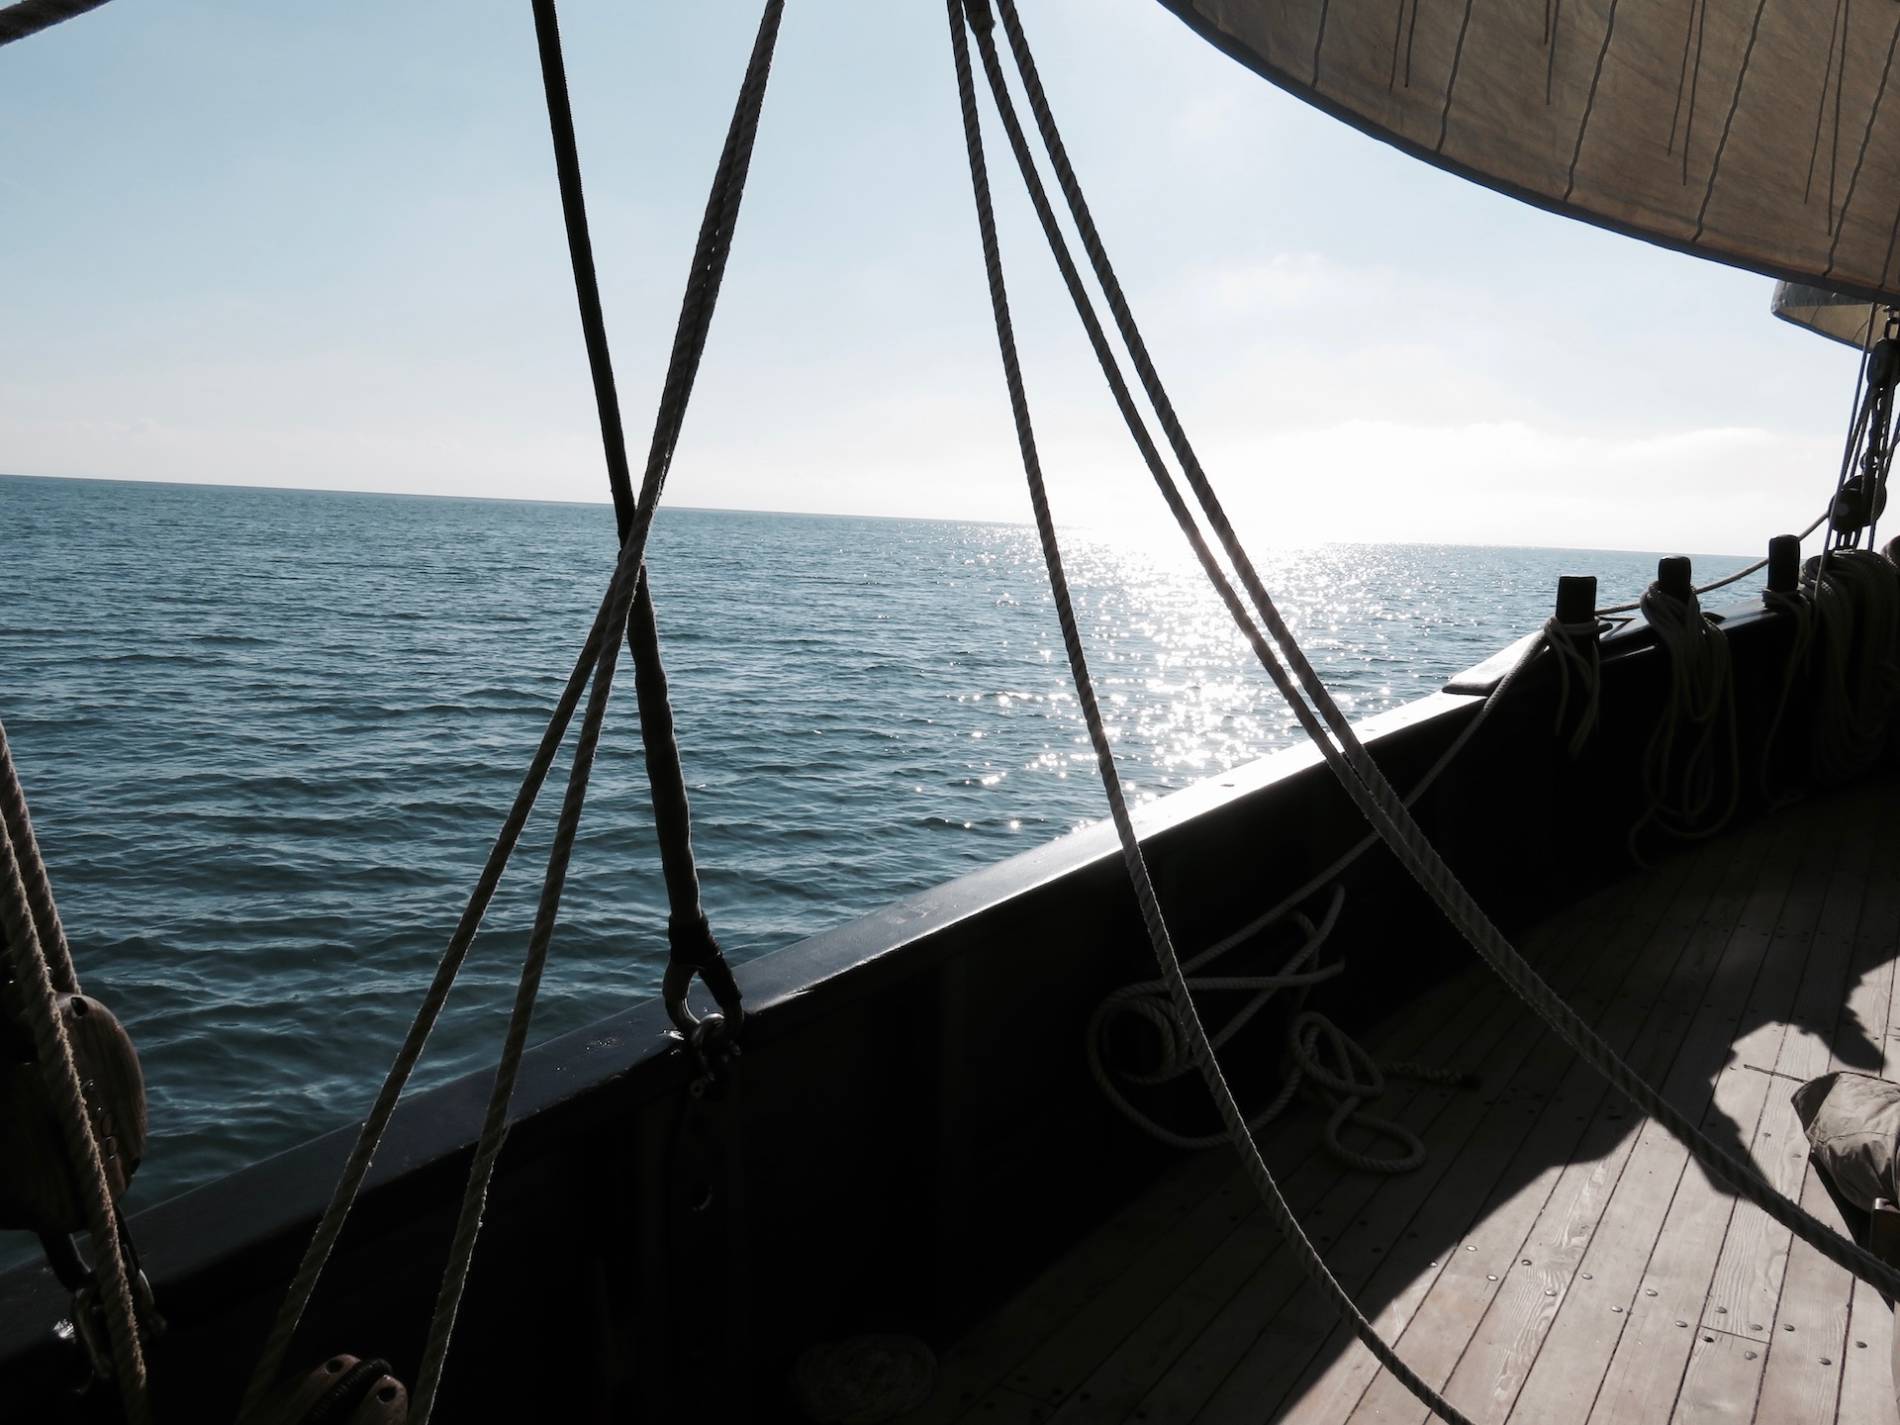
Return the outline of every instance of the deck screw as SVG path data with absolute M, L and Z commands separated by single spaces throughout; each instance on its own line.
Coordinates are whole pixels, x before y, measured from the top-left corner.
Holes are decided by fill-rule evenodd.
M 1856 1340 L 1855 1347 L 1863 1349 L 1866 1347 L 1866 1342 Z
M 1658 1294 L 1657 1289 L 1645 1289 L 1644 1296 L 1655 1298 Z
M 1750 1350 L 1744 1352 L 1744 1358 L 1748 1360 L 1752 1360 L 1757 1358 L 1757 1352 Z
M 1714 1339 L 1712 1335 L 1704 1335 L 1703 1340 L 1706 1343 L 1712 1344 Z
M 1622 1314 L 1624 1311 L 1624 1307 L 1617 1305 L 1611 1308 L 1612 1312 L 1616 1314 Z
M 1717 1314 L 1727 1314 L 1728 1309 L 1724 1306 L 1717 1306 L 1716 1309 Z
M 1678 1328 L 1686 1328 L 1688 1324 L 1686 1320 L 1678 1319 L 1675 1324 L 1676 1324 Z
M 1784 1324 L 1782 1329 L 1786 1332 L 1793 1332 L 1796 1328 L 1791 1324 Z
M 1558 1294 L 1555 1289 L 1546 1289 L 1544 1294 L 1548 1297 L 1554 1297 Z
M 1583 1280 L 1593 1280 L 1593 1273 L 1585 1272 L 1581 1274 Z
M 1831 1365 L 1832 1363 L 1831 1358 L 1824 1356 L 1818 1358 L 1821 1365 Z
M 1498 1280 L 1496 1274 L 1487 1274 L 1487 1280 L 1494 1282 Z
M 1532 1264 L 1531 1259 L 1527 1258 L 1523 1258 L 1521 1261 L 1521 1265 L 1528 1266 Z

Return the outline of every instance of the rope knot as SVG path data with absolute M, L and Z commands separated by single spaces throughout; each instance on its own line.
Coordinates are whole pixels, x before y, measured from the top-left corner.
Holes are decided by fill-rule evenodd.
M 670 956 L 663 980 L 663 1003 L 676 1028 L 689 1044 L 710 1047 L 736 1038 L 744 1016 L 739 988 L 702 910 L 688 915 L 668 918 Z M 712 1015 L 704 1025 L 686 1003 L 694 975 L 702 979 L 724 1013 L 717 1031 L 712 1028 Z

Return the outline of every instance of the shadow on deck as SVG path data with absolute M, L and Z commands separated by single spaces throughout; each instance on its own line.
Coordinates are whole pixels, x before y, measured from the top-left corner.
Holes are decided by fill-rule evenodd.
M 1344 1169 L 1320 1149 L 1317 1110 L 1290 1113 L 1261 1145 L 1284 1190 L 1336 1275 L 1408 1362 L 1477 1421 L 1891 1421 L 1890 1313 L 1878 1296 L 1711 1183 L 1667 1133 L 1615 1096 L 1477 962 L 1365 1038 L 1381 1057 L 1453 1065 L 1481 1075 L 1477 1090 L 1394 1083 L 1378 1108 L 1412 1125 L 1431 1151 L 1420 1171 L 1390 1178 Z M 1900 834 L 1891 779 L 1796 806 L 1626 878 L 1524 936 L 1525 952 L 1615 1048 L 1722 1146 L 1751 1158 L 1772 1183 L 1827 1222 L 1839 1218 L 1812 1171 L 1789 1095 L 1800 1082 L 1834 1068 L 1899 1074 L 1900 1001 L 1894 981 L 1900 930 Z M 1187 1160 L 943 1354 L 935 1399 L 906 1421 L 1416 1421 L 1427 1414 L 1336 1322 L 1224 1151 Z

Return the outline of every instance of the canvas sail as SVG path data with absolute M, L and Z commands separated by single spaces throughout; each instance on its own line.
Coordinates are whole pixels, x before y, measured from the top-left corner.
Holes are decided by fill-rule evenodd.
M 1900 300 L 1900 95 L 1892 95 L 1900 5 L 1892 0 L 1257 0 L 1161 0 L 1202 35 L 1273 82 L 1418 157 L 1538 205 L 1659 243 L 1855 297 Z

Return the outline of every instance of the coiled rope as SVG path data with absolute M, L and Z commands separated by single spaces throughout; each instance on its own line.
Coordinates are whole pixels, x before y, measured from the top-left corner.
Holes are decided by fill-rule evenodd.
M 412 1024 L 362 1127 L 291 1285 L 248 1385 L 241 1416 L 260 1405 L 281 1372 L 288 1348 L 368 1171 L 404 1087 L 436 1023 L 585 691 L 589 694 L 524 963 L 411 1403 L 412 1425 L 425 1425 L 433 1409 L 494 1167 L 507 1131 L 507 1113 L 556 917 L 620 645 L 626 639 L 647 541 L 710 322 L 726 260 L 784 2 L 767 0 L 727 142 L 709 204 L 675 342 L 656 440 L 609 585 L 516 795 Z M 545 66 L 550 48 L 559 61 L 552 0 L 536 0 L 535 13 Z M 563 135 L 559 117 L 550 113 L 558 154 L 573 143 L 571 119 Z M 610 452 L 620 425 L 602 421 Z
M 1284 624 L 1214 495 L 1159 382 L 1083 202 L 1028 54 L 1013 0 L 999 0 L 1004 24 L 1054 171 L 1139 376 L 1200 505 L 1291 671 L 1260 636 L 1218 564 L 1204 557 L 1203 565 L 1282 695 L 1349 795 L 1405 866 L 1493 970 L 1599 1073 L 1682 1142 L 1708 1172 L 1833 1262 L 1890 1294 L 1900 1293 L 1900 1274 L 1775 1191 L 1752 1167 L 1718 1146 L 1640 1077 L 1524 962 L 1439 857 L 1358 738 Z M 1191 1048 L 1233 1142 L 1271 1217 L 1297 1246 L 1302 1265 L 1385 1368 L 1433 1410 L 1451 1420 L 1464 1419 L 1380 1339 L 1308 1243 L 1259 1154 L 1215 1060 L 1188 991 L 1133 830 L 1075 626 L 1035 447 L 1007 305 L 974 99 L 961 0 L 947 0 L 963 122 L 993 314 L 1020 448 L 1067 653 L 1138 905 L 1173 1001 L 1193 1039 Z M 995 57 L 987 0 L 975 0 L 971 27 L 984 54 L 986 75 L 1049 244 L 1067 281 L 1073 268 L 1024 144 Z M 1197 555 L 1207 547 L 1171 480 L 1157 471 L 1157 481 Z M 1102 362 L 1112 390 L 1119 390 L 1119 375 Z M 1070 283 L 1079 311 L 1087 299 Z
M 1763 737 L 1759 785 L 1764 802 L 1772 809 L 1792 804 L 1800 794 L 1794 790 L 1778 791 L 1775 786 L 1773 767 L 1774 754 L 1794 689 L 1808 660 L 1815 625 L 1813 601 L 1805 589 L 1799 587 L 1786 591 L 1768 590 L 1763 597 L 1765 606 L 1790 620 L 1790 641 L 1774 709 Z
M 1382 1064 L 1325 1014 L 1303 1008 L 1294 1009 L 1285 1034 L 1289 1068 L 1279 1089 L 1264 1107 L 1245 1120 L 1249 1133 L 1256 1133 L 1280 1115 L 1309 1081 L 1331 1100 L 1332 1111 L 1321 1133 L 1328 1153 L 1351 1167 L 1395 1175 L 1421 1167 L 1428 1155 L 1423 1141 L 1407 1125 L 1365 1111 L 1364 1105 L 1384 1092 L 1386 1075 L 1446 1083 L 1465 1083 L 1468 1075 L 1456 1070 L 1404 1062 Z M 1193 1136 L 1172 1129 L 1134 1105 L 1116 1081 L 1152 1088 L 1193 1072 L 1192 1035 L 1172 1003 L 1165 979 L 1130 984 L 1114 992 L 1097 1007 L 1089 1028 L 1087 1062 L 1102 1093 L 1133 1123 L 1168 1146 L 1189 1150 L 1221 1146 L 1229 1140 L 1225 1131 Z M 1303 933 L 1303 941 L 1275 973 L 1207 975 L 1201 972 L 1269 927 L 1256 921 L 1182 963 L 1183 978 L 1191 993 L 1246 993 L 1249 997 L 1209 1039 L 1209 1051 L 1217 1053 L 1284 989 L 1305 993 L 1344 972 L 1345 960 L 1308 969 L 1335 929 L 1345 898 L 1344 888 L 1336 885 L 1319 923 L 1300 911 L 1283 917 Z M 1106 1063 L 1106 1041 L 1121 1019 L 1134 1019 L 1149 1028 L 1159 1047 L 1157 1067 L 1143 1071 L 1111 1071 Z M 1353 1126 L 1399 1144 L 1397 1156 L 1383 1156 L 1348 1147 L 1342 1133 Z
M 146 1365 L 125 1244 L 121 1241 L 120 1224 L 71 1043 L 58 1004 L 59 995 L 79 992 L 72 959 L 4 728 L 0 724 L 0 927 L 24 1022 L 82 1202 L 107 1331 L 112 1367 L 123 1411 L 131 1425 L 146 1425 L 151 1416 Z
M 1544 643 L 1555 655 L 1559 680 L 1559 691 L 1553 729 L 1554 735 L 1563 736 L 1573 696 L 1579 701 L 1575 722 L 1564 744 L 1567 755 L 1575 761 L 1596 731 L 1599 722 L 1601 683 L 1600 625 L 1596 619 L 1580 622 L 1567 622 L 1553 615 L 1543 626 Z
M 1701 839 L 1716 834 L 1730 821 L 1739 805 L 1741 782 L 1733 671 L 1729 645 L 1718 624 L 1703 612 L 1693 590 L 1678 596 L 1656 581 L 1642 596 L 1640 607 L 1666 657 L 1666 690 L 1659 718 L 1646 745 L 1642 766 L 1643 808 L 1627 835 L 1628 852 L 1640 864 L 1646 864 L 1639 842 L 1651 826 L 1676 839 Z
M 1191 992 L 1251 992 L 1251 997 L 1209 1040 L 1210 1051 L 1217 1052 L 1282 989 L 1305 990 L 1344 971 L 1345 961 L 1312 972 L 1302 969 L 1333 932 L 1344 900 L 1338 877 L 1381 841 L 1376 832 L 1367 835 L 1276 904 L 1182 964 Z M 1308 1074 L 1335 1096 L 1334 1111 L 1323 1129 L 1322 1142 L 1337 1159 L 1367 1171 L 1395 1174 L 1421 1166 L 1427 1154 L 1423 1142 L 1402 1124 L 1363 1113 L 1359 1106 L 1383 1090 L 1383 1074 L 1432 1082 L 1463 1084 L 1471 1077 L 1461 1070 L 1404 1062 L 1379 1064 L 1325 1015 L 1301 1009 L 1289 1022 L 1287 1049 L 1294 1068 L 1272 1100 L 1245 1121 L 1252 1134 L 1281 1114 Z M 1228 1142 L 1226 1133 L 1186 1136 L 1144 1112 L 1123 1092 L 1116 1079 L 1138 1086 L 1158 1086 L 1193 1072 L 1192 1034 L 1167 991 L 1165 978 L 1128 984 L 1104 999 L 1092 1016 L 1086 1043 L 1090 1074 L 1106 1097 L 1129 1121 L 1170 1147 L 1204 1149 Z M 1544 641 L 1530 644 L 1407 795 L 1407 806 L 1423 797 L 1503 704 L 1525 670 L 1549 647 L 1563 670 L 1565 656 L 1578 656 L 1555 618 L 1545 625 Z M 1275 975 L 1214 977 L 1197 973 L 1277 924 L 1288 919 L 1307 936 Z M 1108 1065 L 1108 1040 L 1119 1018 L 1131 1015 L 1146 1023 L 1156 1036 L 1160 1052 L 1156 1068 L 1140 1073 L 1117 1072 Z M 1345 1146 L 1342 1131 L 1353 1122 L 1402 1145 L 1403 1153 L 1395 1159 L 1360 1153 Z M 1341 1072 L 1329 1083 L 1315 1053 L 1322 1040 L 1332 1048 L 1334 1065 L 1369 1064 L 1371 1070 L 1356 1080 Z M 1294 909 L 1329 884 L 1335 885 L 1328 909 L 1318 924 Z
M 1889 559 L 1870 550 L 1849 549 L 1830 550 L 1812 562 L 1805 588 L 1812 607 L 1818 683 L 1814 717 L 1813 759 L 1817 776 L 1824 782 L 1841 782 L 1863 773 L 1884 749 L 1900 670 L 1896 665 L 1896 639 L 1900 637 L 1900 576 Z

